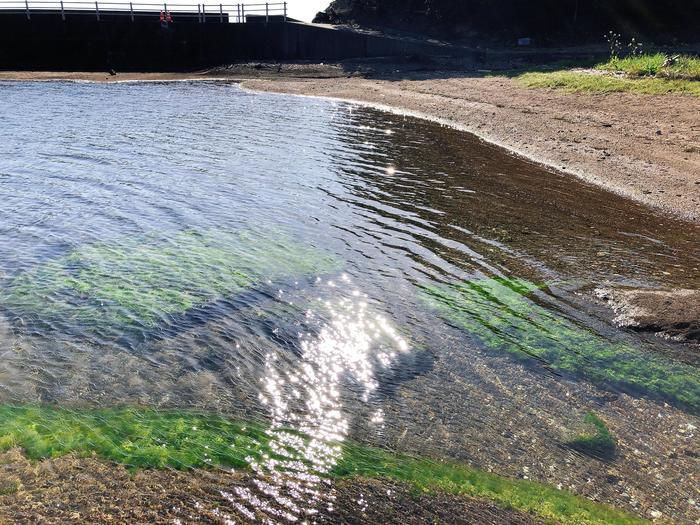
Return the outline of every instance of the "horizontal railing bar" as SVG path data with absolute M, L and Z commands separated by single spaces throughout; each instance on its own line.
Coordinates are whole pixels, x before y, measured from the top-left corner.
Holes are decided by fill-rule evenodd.
M 237 9 L 236 5 L 231 6 L 215 4 L 200 4 L 200 8 L 203 5 L 205 8 L 218 10 L 222 7 L 225 12 L 227 9 L 232 11 Z M 196 11 L 197 5 L 186 6 L 182 5 L 170 5 L 166 3 L 168 11 L 185 10 L 189 10 Z M 73 6 L 64 4 L 64 10 L 95 10 L 95 3 L 82 6 Z M 120 6 L 114 5 L 110 6 L 99 2 L 99 7 L 108 10 L 113 10 L 126 11 L 130 10 L 130 5 Z M 148 9 L 152 8 L 156 10 L 163 10 L 164 3 L 138 6 L 134 4 L 132 9 Z M 32 10 L 61 10 L 60 4 L 55 7 L 50 6 L 30 6 L 28 7 Z M 0 12 L 15 9 L 27 10 L 24 6 L 16 6 L 5 8 L 0 8 Z M 265 9 L 250 9 L 246 7 L 246 13 L 255 12 L 265 12 Z M 282 12 L 282 9 L 274 10 L 269 8 L 269 13 L 276 12 Z
M 217 19 L 221 23 L 247 23 L 252 15 L 256 20 L 263 19 L 267 23 L 270 19 L 288 21 L 287 2 L 212 4 L 203 3 L 197 4 L 175 4 L 148 2 L 106 1 L 56 0 L 0 0 L 0 13 L 13 14 L 24 14 L 29 22 L 32 14 L 41 15 L 59 14 L 64 22 L 67 16 L 90 14 L 99 22 L 101 16 L 130 16 L 133 21 L 137 17 L 154 17 L 157 13 L 161 22 L 167 24 L 173 21 L 171 16 L 165 17 L 164 13 L 169 15 L 174 14 L 180 18 L 196 18 L 201 23 L 214 23 Z
M 196 5 L 191 7 L 185 6 L 172 7 L 168 5 L 166 9 L 170 12 L 196 12 Z M 91 11 L 95 10 L 95 4 L 84 8 L 79 8 L 68 6 L 64 6 L 64 11 L 82 11 L 86 10 Z M 102 10 L 107 11 L 127 12 L 130 11 L 129 7 L 119 8 L 109 8 L 100 3 L 99 5 Z M 207 13 L 219 12 L 219 5 L 213 4 L 204 6 L 211 9 Z M 54 9 L 48 8 L 31 8 L 32 11 L 61 11 L 60 7 Z M 26 9 L 19 6 L 6 9 L 0 9 L 0 12 L 7 12 L 11 10 L 20 10 L 25 13 Z M 159 9 L 157 5 L 152 9 L 140 9 L 143 10 L 162 11 L 163 6 L 161 3 Z M 250 10 L 246 9 L 246 14 L 264 12 L 264 10 Z M 223 5 L 224 12 L 234 12 L 235 8 L 229 9 Z M 137 10 L 136 5 L 133 10 Z M 269 12 L 274 13 L 271 9 Z M 273 11 L 276 12 L 283 12 L 281 11 Z
M 283 6 L 285 2 L 274 3 L 270 2 L 271 3 L 256 3 L 252 4 L 246 3 L 239 4 L 248 7 L 265 7 L 266 5 L 270 7 L 279 6 Z M 29 4 L 60 4 L 60 0 L 30 0 Z M 0 5 L 6 5 L 15 4 L 24 5 L 24 3 L 20 0 L 0 0 Z M 77 0 L 66 1 L 65 3 L 75 4 L 94 5 L 94 2 Z M 158 5 L 161 3 L 153 2 L 133 2 L 134 5 Z M 100 4 L 127 4 L 130 2 L 121 2 L 105 1 Z M 175 5 L 198 5 L 196 4 L 172 4 Z M 222 4 L 225 5 L 240 5 L 237 3 L 232 3 L 230 4 Z M 211 5 L 219 5 L 219 3 L 214 4 L 208 4 Z
M 165 3 L 169 7 L 175 8 L 190 7 L 194 7 L 204 5 L 210 7 L 219 7 L 236 8 L 240 5 L 236 3 L 230 4 L 222 4 L 218 3 L 206 4 L 169 4 Z M 30 8 L 34 5 L 51 5 L 60 6 L 60 0 L 32 0 L 28 2 Z M 85 6 L 94 9 L 95 2 L 64 1 L 64 6 Z M 26 8 L 25 2 L 18 1 L 0 2 L 0 10 L 3 5 L 12 6 L 9 8 Z M 142 6 L 164 6 L 162 2 L 149 3 L 141 2 L 133 2 L 133 7 Z M 110 5 L 123 6 L 129 6 L 129 2 L 112 2 L 106 1 L 104 2 L 99 2 L 99 5 L 110 6 Z M 266 4 L 245 4 L 241 3 L 240 6 L 245 6 L 247 10 L 251 8 L 260 7 L 256 10 L 265 10 Z M 284 3 L 271 3 L 266 6 L 270 10 L 278 10 L 283 8 Z
M 29 2 L 29 6 L 36 5 L 53 5 L 60 6 L 60 1 L 56 0 L 33 0 Z M 89 2 L 67 1 L 63 5 L 74 5 L 87 6 L 94 8 L 94 2 Z M 0 2 L 0 9 L 4 4 L 13 7 L 25 7 L 24 2 L 11 1 L 13 2 Z M 138 3 L 134 2 L 132 6 L 163 6 L 165 3 Z M 121 5 L 128 6 L 130 2 L 99 2 L 100 5 Z M 204 4 L 199 5 L 231 7 L 238 7 L 239 4 L 218 4 L 220 3 Z M 256 7 L 260 7 L 260 10 L 264 10 L 266 4 L 240 4 L 241 6 L 245 5 L 246 8 Z M 268 9 L 281 9 L 284 3 L 277 4 L 268 4 Z M 196 7 L 199 4 L 172 4 L 171 7 L 185 7 L 192 6 Z

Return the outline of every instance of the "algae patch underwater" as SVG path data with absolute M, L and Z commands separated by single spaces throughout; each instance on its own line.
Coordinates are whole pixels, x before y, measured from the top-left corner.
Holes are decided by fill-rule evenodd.
M 71 453 L 85 456 L 95 454 L 102 458 L 135 467 L 158 468 L 232 467 L 245 468 L 249 466 L 249 459 L 275 455 L 270 446 L 270 435 L 266 426 L 261 423 L 232 421 L 218 415 L 182 410 L 159 411 L 140 408 L 123 408 L 76 410 L 46 406 L 14 406 L 0 405 L 0 450 L 21 447 L 30 458 L 37 459 L 56 457 Z M 342 448 L 342 457 L 330 474 L 336 478 L 353 476 L 392 479 L 406 483 L 421 491 L 442 491 L 454 494 L 483 498 L 563 524 L 637 524 L 645 521 L 622 512 L 561 490 L 528 480 L 516 480 L 477 470 L 463 464 L 411 457 L 346 441 Z
M 584 453 L 603 458 L 612 458 L 616 450 L 616 442 L 605 423 L 599 416 L 590 411 L 584 418 L 584 422 L 589 429 L 588 431 L 577 436 L 567 444 L 574 449 Z
M 462 283 L 421 286 L 421 296 L 425 303 L 447 321 L 468 332 L 487 348 L 507 352 L 522 358 L 541 360 L 553 371 L 581 376 L 597 384 L 608 385 L 628 391 L 642 393 L 683 406 L 694 412 L 700 411 L 700 372 L 693 367 L 658 356 L 642 352 L 623 342 L 612 342 L 541 306 L 528 297 L 541 287 L 527 281 L 495 277 L 469 281 Z
M 267 440 L 264 426 L 255 423 L 241 424 L 219 416 L 191 411 L 161 411 L 131 408 L 76 410 L 39 406 L 0 406 L 0 450 L 20 446 L 31 459 L 50 458 L 72 453 L 84 456 L 94 454 L 106 459 L 134 467 L 163 468 L 167 467 L 179 469 L 210 466 L 247 467 L 247 455 L 265 452 Z
M 340 264 L 326 253 L 282 235 L 185 230 L 169 237 L 143 236 L 135 239 L 118 238 L 111 242 L 81 246 L 64 256 L 46 262 L 15 277 L 0 294 L 0 305 L 16 317 L 84 331 L 118 333 L 125 328 L 149 330 L 172 317 L 182 315 L 193 309 L 226 299 L 266 282 L 309 276 L 339 268 Z

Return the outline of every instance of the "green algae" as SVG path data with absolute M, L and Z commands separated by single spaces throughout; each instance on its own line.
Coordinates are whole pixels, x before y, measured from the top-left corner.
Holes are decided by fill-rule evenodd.
M 590 411 L 584 418 L 584 423 L 591 429 L 577 436 L 568 443 L 569 446 L 584 453 L 605 458 L 609 458 L 614 455 L 616 448 L 616 442 L 605 423 L 599 416 Z
M 83 456 L 96 455 L 101 458 L 130 466 L 143 468 L 248 467 L 250 458 L 275 457 L 270 446 L 271 435 L 263 424 L 232 421 L 217 415 L 181 410 L 158 411 L 140 408 L 122 408 L 79 410 L 42 406 L 0 406 L 0 451 L 20 446 L 31 459 L 53 458 L 71 453 Z M 512 479 L 477 470 L 456 462 L 443 462 L 403 455 L 354 443 L 344 443 L 341 460 L 330 473 L 332 477 L 388 478 L 409 484 L 419 491 L 438 491 L 487 499 L 561 524 L 605 524 L 622 525 L 646 523 L 642 520 L 617 510 L 533 481 Z
M 284 235 L 254 235 L 248 232 L 232 233 L 214 231 L 198 232 L 190 230 L 176 233 L 170 238 L 147 236 L 134 239 L 119 238 L 112 242 L 81 246 L 65 256 L 49 261 L 14 278 L 6 290 L 0 292 L 0 305 L 18 317 L 34 319 L 51 324 L 61 323 L 82 330 L 118 330 L 122 327 L 152 328 L 171 317 L 182 315 L 193 309 L 226 299 L 257 286 L 263 282 L 313 275 L 339 267 L 339 263 L 324 252 L 302 244 Z
M 695 412 L 700 411 L 700 372 L 691 366 L 640 351 L 625 342 L 612 342 L 564 317 L 539 305 L 529 297 L 541 287 L 519 279 L 489 278 L 453 284 L 421 286 L 421 296 L 425 303 L 451 324 L 469 332 L 481 344 L 490 349 L 507 352 L 521 358 L 538 360 L 554 371 L 583 377 L 592 382 L 665 400 Z
M 459 463 L 438 461 L 396 454 L 383 450 L 348 444 L 344 449 L 344 459 L 335 470 L 337 476 L 359 476 L 369 478 L 384 477 L 407 483 L 422 492 L 442 492 L 491 500 L 507 508 L 512 508 L 532 514 L 552 523 L 567 525 L 591 525 L 595 524 L 620 525 L 641 524 L 647 521 L 608 506 L 600 504 L 544 484 L 527 480 L 517 480 L 478 470 Z
M 169 468 L 181 469 L 214 466 L 243 468 L 247 466 L 246 456 L 266 452 L 267 438 L 264 425 L 252 423 L 241 424 L 219 416 L 191 411 L 157 410 L 134 408 L 73 410 L 39 406 L 0 406 L 0 450 L 19 446 L 32 459 L 54 458 L 70 453 L 85 456 L 95 455 L 130 467 Z

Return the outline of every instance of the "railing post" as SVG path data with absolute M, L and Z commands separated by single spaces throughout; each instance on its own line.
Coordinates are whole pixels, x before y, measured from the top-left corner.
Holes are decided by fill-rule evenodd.
M 283 19 L 285 23 L 287 20 L 287 1 L 283 2 Z
M 206 23 L 206 15 L 205 4 L 202 4 L 202 23 Z
M 133 4 L 134 3 L 130 2 L 130 17 L 132 22 L 134 22 L 134 15 Z
M 237 23 L 240 23 L 241 21 L 241 17 L 240 4 L 237 4 Z
M 98 2 L 96 1 L 95 0 L 96 16 L 97 21 L 100 21 L 100 17 L 99 10 Z
M 223 23 L 223 8 L 221 3 L 220 6 L 220 23 Z
M 242 22 L 244 23 L 246 22 L 245 15 L 245 4 L 241 4 Z
M 267 24 L 269 21 L 269 7 L 267 1 L 265 4 L 266 22 Z
M 61 12 L 61 16 L 63 21 L 65 21 L 65 14 L 63 0 L 61 0 L 60 4 Z
M 202 22 L 201 13 L 201 5 L 199 4 L 197 4 L 198 12 L 198 21 L 201 25 Z
M 25 4 L 27 20 L 31 20 L 31 17 L 29 7 L 28 0 L 25 0 Z

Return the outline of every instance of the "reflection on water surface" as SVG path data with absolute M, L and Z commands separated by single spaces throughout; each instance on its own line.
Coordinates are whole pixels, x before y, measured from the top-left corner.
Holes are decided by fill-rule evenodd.
M 691 360 L 675 360 L 678 346 L 615 330 L 604 313 L 585 299 L 588 290 L 603 283 L 643 286 L 699 286 L 698 226 L 654 216 L 646 209 L 506 155 L 463 134 L 428 123 L 328 101 L 250 94 L 222 84 L 12 84 L 0 84 L 5 107 L 0 118 L 0 353 L 0 447 L 22 446 L 31 457 L 90 451 L 119 463 L 221 469 L 215 497 L 198 495 L 188 517 L 283 522 L 369 516 L 372 508 L 385 509 L 393 499 L 370 485 L 362 498 L 343 476 L 387 477 L 428 489 L 438 479 L 457 479 L 463 464 L 514 478 L 542 481 L 649 518 L 654 511 L 688 523 L 699 517 L 691 459 L 697 454 L 698 370 Z M 582 445 L 607 432 L 613 452 L 604 457 Z M 459 477 L 480 496 L 479 474 Z M 56 422 L 32 431 L 32 417 Z M 456 470 L 445 473 L 442 460 L 457 461 Z

